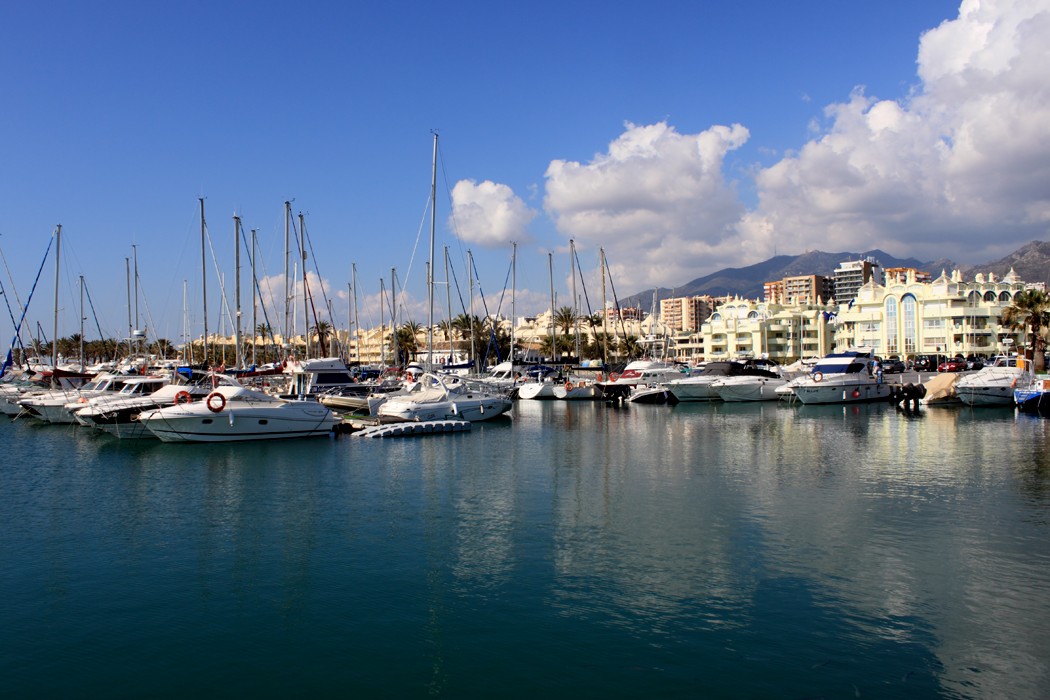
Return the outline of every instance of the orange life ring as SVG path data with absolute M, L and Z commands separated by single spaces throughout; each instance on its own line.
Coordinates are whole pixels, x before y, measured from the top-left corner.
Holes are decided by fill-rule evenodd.
M 617 381 L 619 377 L 617 373 L 613 372 L 608 376 L 610 376 L 610 380 L 611 382 L 615 382 Z
M 820 371 L 813 373 L 812 378 L 814 382 L 819 382 L 823 379 L 823 375 Z
M 174 405 L 178 405 L 182 403 L 188 403 L 193 399 L 190 393 L 186 391 L 179 391 L 174 397 Z
M 596 381 L 599 382 L 603 381 L 603 376 L 601 372 L 597 373 Z
M 570 391 L 573 389 L 573 385 L 571 381 L 566 381 L 564 386 L 565 386 L 566 391 Z
M 207 396 L 206 401 L 207 408 L 214 413 L 218 413 L 222 411 L 226 404 L 226 397 L 222 394 L 217 392 L 213 392 Z M 213 399 L 218 399 L 218 406 L 216 407 L 213 403 Z

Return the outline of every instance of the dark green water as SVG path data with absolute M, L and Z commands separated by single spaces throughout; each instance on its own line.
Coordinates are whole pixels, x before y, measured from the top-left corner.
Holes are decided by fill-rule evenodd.
M 471 433 L 408 439 L 340 439 L 204 446 L 122 441 L 71 429 L 3 422 L 0 426 L 0 697 L 374 697 L 1047 698 L 1050 687 L 1050 423 L 1001 410 L 930 410 L 909 418 L 887 406 L 825 407 L 773 405 L 652 407 L 518 402 L 512 420 L 476 425 Z

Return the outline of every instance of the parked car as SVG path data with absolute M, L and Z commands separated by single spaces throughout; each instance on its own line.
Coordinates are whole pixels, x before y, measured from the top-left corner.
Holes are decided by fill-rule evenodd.
M 956 357 L 941 363 L 937 368 L 937 372 L 957 372 L 967 370 L 967 361 L 961 357 Z
M 971 355 L 966 358 L 968 370 L 981 370 L 989 360 L 983 356 L 977 355 Z
M 905 372 L 907 368 L 904 362 L 895 358 L 882 360 L 882 368 L 884 373 L 900 373 Z
M 936 370 L 940 363 L 950 360 L 947 356 L 938 354 L 925 354 L 916 356 L 914 363 L 914 369 L 918 371 L 928 372 L 932 372 Z

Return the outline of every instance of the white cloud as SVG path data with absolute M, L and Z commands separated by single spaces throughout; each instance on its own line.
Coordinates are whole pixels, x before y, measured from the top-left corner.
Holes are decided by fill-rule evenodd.
M 522 243 L 531 241 L 526 227 L 536 215 L 513 191 L 509 186 L 486 180 L 480 183 L 470 180 L 458 181 L 452 190 L 453 210 L 449 218 L 449 225 L 463 241 L 487 247 L 501 247 L 515 241 Z
M 623 134 L 610 144 L 607 153 L 597 155 L 588 163 L 554 160 L 547 169 L 545 207 L 561 232 L 593 250 L 604 246 L 617 285 L 625 290 L 692 278 L 697 269 L 738 259 L 739 252 L 734 238 L 734 225 L 745 212 L 732 186 L 724 178 L 721 167 L 726 153 L 743 145 L 750 135 L 742 125 L 715 126 L 697 135 L 681 134 L 665 122 L 641 126 L 627 123 Z
M 964 0 L 957 17 L 922 35 L 918 52 L 919 85 L 909 97 L 898 101 L 874 99 L 858 87 L 848 101 L 825 109 L 830 123 L 798 152 L 757 173 L 760 206 L 743 220 L 738 230 L 771 253 L 774 240 L 781 251 L 820 248 L 826 250 L 860 250 L 878 246 L 896 254 L 929 259 L 945 256 L 972 262 L 1000 256 L 1033 239 L 1045 238 L 1050 229 L 1050 83 L 1044 76 L 1050 61 L 1050 2 L 1046 0 Z

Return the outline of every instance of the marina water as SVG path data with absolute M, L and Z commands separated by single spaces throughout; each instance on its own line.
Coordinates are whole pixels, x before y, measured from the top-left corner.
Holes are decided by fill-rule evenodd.
M 395 439 L 334 438 L 267 443 L 189 445 L 117 440 L 75 429 L 3 421 L 0 484 L 0 696 L 7 697 L 710 697 L 1044 698 L 1050 696 L 1050 461 L 1047 422 L 1002 409 L 930 409 L 913 416 L 885 406 L 702 405 L 609 407 L 603 404 L 518 402 L 511 418 L 476 425 L 466 433 Z

